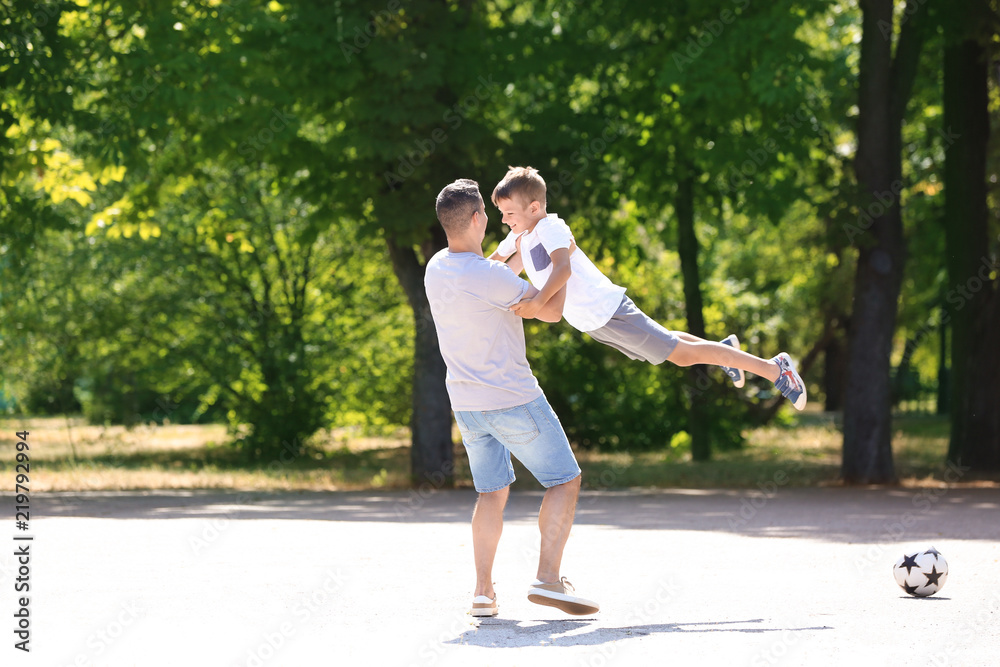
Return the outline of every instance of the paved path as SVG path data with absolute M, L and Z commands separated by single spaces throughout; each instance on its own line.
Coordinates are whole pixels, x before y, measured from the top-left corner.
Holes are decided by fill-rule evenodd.
M 501 616 L 479 622 L 465 614 L 474 584 L 469 519 L 475 496 L 470 492 L 245 494 L 209 492 L 50 494 L 33 497 L 31 559 L 31 654 L 14 650 L 14 546 L 0 554 L 0 611 L 6 623 L 0 665 L 289 666 L 614 665 L 1000 665 L 1000 489 L 924 490 L 793 489 L 766 487 L 757 491 L 584 492 L 564 561 L 564 572 L 584 595 L 600 601 L 603 610 L 592 618 L 571 617 L 525 600 L 537 558 L 536 514 L 541 493 L 513 492 L 495 570 Z M 935 545 L 950 561 L 950 578 L 939 596 L 922 600 L 905 596 L 892 579 L 891 566 L 906 549 Z M 9 498 L 1 516 L 11 520 Z

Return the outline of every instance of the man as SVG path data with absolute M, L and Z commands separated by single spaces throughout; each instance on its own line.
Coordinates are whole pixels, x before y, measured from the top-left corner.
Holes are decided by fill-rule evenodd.
M 503 511 L 514 476 L 510 455 L 515 455 L 546 489 L 539 513 L 541 544 L 536 581 L 529 587 L 528 600 L 578 615 L 594 614 L 600 609 L 597 603 L 578 596 L 565 578 L 560 576 L 561 557 L 572 525 L 582 474 L 560 423 L 548 403 L 526 360 L 522 319 L 509 308 L 539 292 L 514 274 L 505 264 L 484 258 L 482 247 L 487 225 L 484 202 L 476 182 L 463 178 L 445 187 L 436 198 L 436 210 L 449 244 L 428 262 L 425 274 L 425 287 L 447 371 L 446 385 L 479 496 L 473 513 L 472 524 L 477 582 L 471 614 L 475 616 L 496 616 L 498 609 L 491 571 L 502 529 Z M 566 289 L 562 289 L 536 313 L 539 320 L 560 321 Z

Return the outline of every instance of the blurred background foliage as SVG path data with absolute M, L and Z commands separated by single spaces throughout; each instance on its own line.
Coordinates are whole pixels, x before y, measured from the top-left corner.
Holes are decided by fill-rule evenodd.
M 801 361 L 812 404 L 840 410 L 856 250 L 847 227 L 859 221 L 853 166 L 862 9 L 853 0 L 752 3 L 745 0 L 664 3 L 516 1 L 192 0 L 164 3 L 141 0 L 2 1 L 0 27 L 0 234 L 0 407 L 9 414 L 83 414 L 94 423 L 225 422 L 242 453 L 260 460 L 288 447 L 300 452 L 318 429 L 352 426 L 375 432 L 418 422 L 414 365 L 432 345 L 413 273 L 442 243 L 432 207 L 435 193 L 457 177 L 477 178 L 486 198 L 509 164 L 533 164 L 549 182 L 549 210 L 567 218 L 581 248 L 651 316 L 666 326 L 720 339 L 736 331 L 747 350 L 766 357 L 786 349 Z M 711 449 L 739 448 L 745 427 L 789 419 L 769 383 L 753 379 L 737 393 L 717 368 L 690 372 L 634 362 L 565 325 L 527 324 L 529 361 L 575 444 L 606 451 L 690 448 L 693 418 L 702 421 Z M 903 132 L 905 229 L 909 250 L 892 353 L 894 402 L 900 409 L 941 410 L 949 359 L 939 325 L 947 284 L 941 171 L 949 137 L 942 119 L 941 30 L 926 42 Z M 493 212 L 487 254 L 506 232 Z M 996 77 L 989 88 L 992 120 L 998 116 Z

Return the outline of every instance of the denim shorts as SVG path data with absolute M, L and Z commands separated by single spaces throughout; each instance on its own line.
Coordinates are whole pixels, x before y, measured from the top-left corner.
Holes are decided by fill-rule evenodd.
M 526 404 L 500 410 L 480 411 L 456 411 L 455 416 L 468 456 L 476 490 L 482 494 L 497 491 L 510 485 L 516 479 L 510 457 L 514 455 L 532 474 L 544 488 L 548 488 L 569 482 L 579 476 L 581 472 L 564 431 L 556 415 L 544 395 Z

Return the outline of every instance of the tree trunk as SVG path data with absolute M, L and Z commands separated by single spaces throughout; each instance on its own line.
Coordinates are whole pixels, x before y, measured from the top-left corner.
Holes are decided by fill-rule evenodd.
M 830 412 L 840 411 L 843 406 L 846 357 L 846 350 L 843 342 L 842 333 L 838 332 L 831 339 L 824 352 L 824 387 L 825 397 L 824 410 Z
M 430 484 L 436 488 L 452 485 L 454 472 L 451 407 L 445 383 L 446 367 L 440 352 L 437 336 L 423 284 L 424 268 L 412 247 L 399 245 L 387 234 L 386 241 L 394 271 L 414 311 L 415 327 L 412 391 L 413 410 L 411 420 L 412 441 L 411 450 L 411 476 L 414 484 Z M 423 251 L 428 257 L 444 246 L 442 240 L 436 235 Z
M 845 380 L 845 370 L 847 365 L 846 346 L 849 319 L 844 306 L 840 291 L 828 288 L 824 291 L 821 305 L 824 318 L 824 331 L 829 332 L 829 341 L 823 350 L 824 358 L 823 378 L 824 400 L 824 410 L 828 412 L 839 412 L 843 407 Z M 827 240 L 826 251 L 837 258 L 837 267 L 829 272 L 831 281 L 835 281 L 835 274 L 841 271 L 848 245 L 847 237 L 840 233 L 833 216 L 827 216 L 826 221 Z
M 679 182 L 675 207 L 678 224 L 678 249 L 681 265 L 688 332 L 702 338 L 706 337 L 698 262 L 698 242 L 694 227 L 694 174 L 689 171 Z M 689 419 L 688 430 L 691 437 L 692 458 L 696 461 L 708 461 L 711 457 L 711 444 L 706 413 L 707 395 L 701 391 L 689 392 Z M 690 385 L 697 388 L 705 383 L 699 381 L 707 372 L 704 365 L 695 365 L 686 369 Z
M 1000 337 L 1000 269 L 997 257 L 990 257 L 986 175 L 987 145 L 989 132 L 987 63 L 985 48 L 969 36 L 977 26 L 976 14 L 966 8 L 960 24 L 951 31 L 944 53 L 944 116 L 945 136 L 955 141 L 946 151 L 944 184 L 949 287 L 946 299 L 951 306 L 952 348 L 951 434 L 948 457 L 951 462 L 977 470 L 1000 470 L 1000 348 L 996 345 Z
M 843 481 L 850 483 L 892 483 L 895 477 L 891 447 L 891 349 L 906 254 L 899 197 L 903 185 L 901 177 L 901 126 L 906 104 L 909 99 L 922 44 L 922 32 L 916 29 L 925 13 L 911 0 L 907 5 L 907 18 L 899 37 L 895 60 L 891 53 L 892 43 L 881 33 L 885 25 L 893 26 L 893 0 L 862 0 L 863 19 L 859 82 L 858 147 L 854 165 L 860 190 L 864 195 L 857 225 L 844 228 L 859 249 L 854 288 L 854 304 L 848 341 L 849 366 L 847 370 L 844 410 Z
M 937 391 L 936 414 L 940 415 L 947 414 L 949 410 L 950 394 L 950 384 L 949 379 L 950 373 L 947 361 L 948 344 L 947 341 L 948 325 L 945 319 L 945 310 L 942 305 L 941 312 L 941 320 L 939 324 L 939 361 L 937 377 L 938 382 Z
M 904 410 L 906 409 L 905 402 L 914 400 L 919 398 L 919 388 L 914 386 L 915 380 L 912 365 L 912 358 L 924 335 L 924 329 L 907 339 L 904 349 L 903 355 L 892 376 L 891 402 L 893 407 L 900 406 Z

